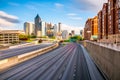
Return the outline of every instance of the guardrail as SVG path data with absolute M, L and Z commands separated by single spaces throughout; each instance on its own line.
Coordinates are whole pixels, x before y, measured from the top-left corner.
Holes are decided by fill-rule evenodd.
M 60 44 L 56 43 L 51 46 L 38 50 L 31 52 L 19 55 L 9 58 L 1 60 L 0 61 L 0 71 L 4 70 L 4 69 L 8 68 L 17 64 L 25 61 L 40 55 L 52 50 L 58 47 L 59 45 Z
M 24 43 L 26 44 L 21 44 L 8 47 L 10 48 L 17 48 L 27 46 L 35 44 L 33 43 Z

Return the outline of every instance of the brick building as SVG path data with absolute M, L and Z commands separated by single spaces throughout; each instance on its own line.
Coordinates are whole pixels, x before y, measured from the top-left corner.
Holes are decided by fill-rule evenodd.
M 90 40 L 92 31 L 92 26 L 91 28 L 92 24 L 92 18 L 90 18 L 86 21 L 84 31 L 84 39 L 86 40 Z
M 102 14 L 102 35 L 104 39 L 107 39 L 108 37 L 108 3 L 104 3 L 103 5 Z
M 88 40 L 92 40 L 97 39 L 98 35 L 98 17 L 96 16 L 93 18 L 89 18 L 86 22 L 84 30 L 84 39 Z
M 98 17 L 96 15 L 92 20 L 92 34 L 93 36 L 97 36 L 98 34 Z
M 115 24 L 115 6 L 116 0 L 108 0 L 108 35 L 116 34 L 116 30 L 115 32 L 116 29 Z
M 120 0 L 108 0 L 108 3 L 104 3 L 103 6 L 102 10 L 99 11 L 97 15 L 98 16 L 96 16 L 93 18 L 87 20 L 85 26 L 84 31 L 84 35 L 85 39 L 89 39 L 88 40 L 94 39 L 94 36 L 98 36 L 98 41 L 105 42 L 116 43 L 120 42 Z M 89 35 L 88 33 L 89 31 Z
M 116 33 L 115 31 L 116 34 L 120 33 L 120 0 L 116 0 L 115 10 L 116 14 L 115 12 L 116 16 L 115 14 L 115 20 L 116 22 L 115 21 L 116 27 L 115 29 Z
M 102 10 L 98 12 L 98 38 L 99 40 L 102 39 Z

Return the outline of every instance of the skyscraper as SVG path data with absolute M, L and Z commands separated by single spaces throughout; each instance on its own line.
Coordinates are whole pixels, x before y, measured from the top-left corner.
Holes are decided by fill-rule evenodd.
M 75 31 L 73 29 L 71 32 L 72 36 L 76 35 L 75 34 Z
M 46 28 L 46 23 L 42 21 L 41 24 L 42 22 L 41 27 L 41 34 L 42 32 L 41 36 L 45 36 L 46 34 L 45 30 Z
M 58 32 L 61 33 L 61 23 L 58 23 Z
M 26 35 L 35 35 L 34 27 L 35 29 L 35 27 L 33 23 L 29 22 L 25 22 L 24 25 L 24 30 Z
M 63 30 L 62 33 L 62 39 L 68 39 L 68 31 L 67 30 Z
M 41 28 L 42 23 L 41 19 L 37 13 L 37 16 L 35 18 L 35 34 L 37 37 L 41 37 L 42 35 L 42 31 L 41 33 L 42 28 L 42 26 Z
M 57 36 L 57 26 L 58 25 L 54 24 L 54 36 Z

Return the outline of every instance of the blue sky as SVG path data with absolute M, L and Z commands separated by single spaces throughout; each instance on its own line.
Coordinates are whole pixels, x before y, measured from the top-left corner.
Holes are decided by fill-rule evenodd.
M 75 29 L 76 31 L 83 28 L 85 24 L 85 22 L 88 18 L 93 17 L 98 14 L 96 13 L 101 9 L 104 2 L 107 2 L 107 0 L 0 0 L 0 29 L 18 29 L 22 30 L 23 28 L 23 23 L 27 21 L 30 22 L 34 22 L 34 19 L 37 14 L 39 14 L 39 15 L 43 21 L 50 22 L 56 24 L 59 22 L 61 22 L 63 25 L 63 29 L 69 29 L 67 28 Z

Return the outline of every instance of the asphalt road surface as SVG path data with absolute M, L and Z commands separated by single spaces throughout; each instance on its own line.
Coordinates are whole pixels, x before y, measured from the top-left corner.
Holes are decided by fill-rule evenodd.
M 45 54 L 41 55 L 26 61 L 15 66 L 2 72 L 0 72 L 0 80 L 106 80 L 104 76 L 98 69 L 90 57 L 87 52 L 84 48 L 84 47 L 80 45 L 75 43 L 71 43 L 63 47 L 61 47 Z
M 53 44 L 41 44 L 39 45 L 29 46 L 20 48 L 16 48 L 5 50 L 1 50 L 0 53 L 0 60 L 12 57 L 18 55 L 22 54 L 33 51 L 43 48 L 44 48 L 49 46 Z

